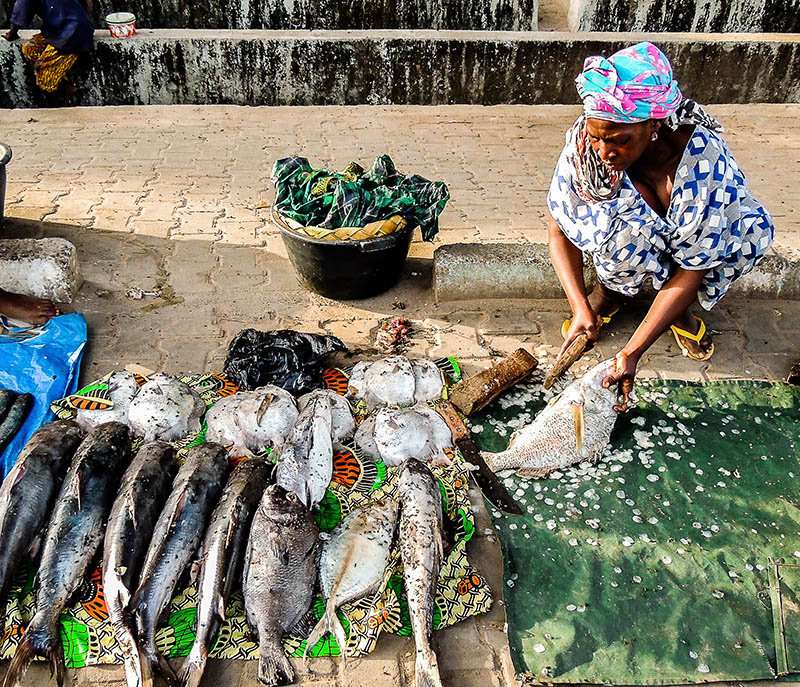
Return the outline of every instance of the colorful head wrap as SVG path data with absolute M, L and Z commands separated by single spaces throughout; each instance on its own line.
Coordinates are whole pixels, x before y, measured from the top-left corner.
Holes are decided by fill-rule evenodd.
M 576 78 L 576 86 L 584 105 L 584 113 L 586 117 L 622 123 L 633 123 L 653 119 L 664 119 L 673 114 L 683 100 L 683 96 L 675 80 L 669 60 L 659 48 L 648 42 L 642 42 L 619 51 L 608 58 L 593 55 L 585 60 L 583 72 Z

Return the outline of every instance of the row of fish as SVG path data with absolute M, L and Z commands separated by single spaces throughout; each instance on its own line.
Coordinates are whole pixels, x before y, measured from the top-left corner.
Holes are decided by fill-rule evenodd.
M 6 543 L 0 558 L 0 591 L 5 592 L 17 561 L 31 546 L 29 532 L 45 530 L 42 557 L 37 576 L 36 609 L 6 675 L 4 686 L 18 685 L 34 655 L 48 658 L 59 685 L 63 684 L 64 666 L 58 617 L 81 582 L 101 545 L 103 552 L 103 582 L 108 610 L 124 659 L 128 685 L 151 686 L 155 672 L 174 685 L 179 679 L 155 645 L 156 629 L 183 574 L 199 553 L 197 627 L 194 643 L 179 682 L 187 686 L 198 686 L 231 589 L 242 581 L 248 621 L 260 647 L 260 681 L 271 686 L 294 677 L 280 642 L 283 633 L 307 623 L 317 577 L 328 603 L 323 618 L 312 632 L 309 647 L 328 630 L 333 632 L 345 654 L 346 636 L 334 612 L 340 605 L 374 590 L 382 579 L 399 516 L 399 541 L 412 620 L 418 645 L 419 685 L 439 685 L 435 656 L 430 648 L 433 598 L 441 559 L 441 504 L 438 483 L 426 467 L 413 459 L 406 462 L 400 479 L 399 502 L 387 501 L 348 515 L 323 543 L 310 511 L 295 493 L 277 485 L 268 486 L 270 465 L 257 457 L 240 461 L 230 475 L 226 450 L 218 444 L 207 443 L 192 447 L 178 469 L 171 446 L 164 441 L 145 442 L 131 460 L 129 428 L 117 421 L 100 425 L 86 433 L 73 421 L 57 421 L 39 429 L 0 488 L 0 540 Z

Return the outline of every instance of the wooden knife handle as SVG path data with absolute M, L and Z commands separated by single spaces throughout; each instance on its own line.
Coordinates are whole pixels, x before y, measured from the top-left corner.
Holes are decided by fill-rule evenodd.
M 450 394 L 450 401 L 467 416 L 483 407 L 507 389 L 531 374 L 538 364 L 538 360 L 524 349 L 521 348 L 488 369 L 481 372 L 460 382 L 455 386 Z

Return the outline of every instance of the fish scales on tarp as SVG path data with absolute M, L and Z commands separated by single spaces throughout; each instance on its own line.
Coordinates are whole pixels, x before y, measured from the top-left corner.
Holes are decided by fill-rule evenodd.
M 532 681 L 617 684 L 681 684 L 728 680 L 768 679 L 797 667 L 800 651 L 781 668 L 776 657 L 776 637 L 782 636 L 773 619 L 769 573 L 770 561 L 800 564 L 800 498 L 796 486 L 800 468 L 799 389 L 778 383 L 734 381 L 700 384 L 671 381 L 638 384 L 639 404 L 619 419 L 609 448 L 597 464 L 583 463 L 538 480 L 524 479 L 510 473 L 503 481 L 527 513 L 510 517 L 490 508 L 505 557 L 505 596 L 512 656 L 516 669 Z M 474 439 L 484 450 L 502 451 L 513 428 L 531 421 L 550 395 L 538 384 L 528 381 L 469 418 Z M 798 605 L 791 603 L 800 591 L 786 574 L 783 641 L 789 646 L 800 646 Z
M 442 490 L 446 544 L 437 587 L 434 614 L 437 630 L 490 610 L 493 597 L 485 578 L 467 557 L 467 543 L 474 533 L 474 520 L 469 498 L 468 472 L 459 461 L 452 466 L 431 468 Z M 322 532 L 330 532 L 348 513 L 382 499 L 396 497 L 400 470 L 362 457 L 350 443 L 334 453 L 332 480 L 314 516 Z M 347 648 L 351 655 L 364 656 L 374 649 L 382 632 L 412 635 L 403 587 L 400 552 L 396 542 L 378 592 L 339 607 L 346 630 L 352 631 Z M 86 579 L 76 595 L 76 604 L 66 609 L 61 619 L 67 668 L 123 662 L 104 601 L 100 574 L 98 570 Z M 168 658 L 188 656 L 194 641 L 197 595 L 195 586 L 187 586 L 172 598 L 165 623 L 157 629 L 156 644 Z M 241 589 L 234 590 L 210 658 L 258 659 L 258 651 L 246 621 Z M 11 657 L 34 610 L 34 565 L 20 568 L 8 597 L 6 630 L 0 650 L 0 660 Z M 52 405 L 58 418 L 74 418 L 79 408 L 112 408 L 108 387 L 109 374 Z M 239 388 L 222 374 L 179 375 L 210 407 L 217 400 L 235 393 Z M 330 367 L 322 372 L 325 387 L 344 396 L 348 387 L 348 371 Z M 341 651 L 332 637 L 326 637 L 308 651 L 311 656 L 338 655 Z M 294 656 L 302 656 L 306 638 L 291 634 L 283 638 L 284 647 Z M 180 441 L 177 456 L 180 462 L 190 447 L 204 441 L 205 423 L 199 433 Z M 434 362 L 454 382 L 461 374 L 454 358 L 442 358 Z M 317 621 L 321 618 L 326 604 L 318 593 L 313 606 Z M 148 381 L 147 376 L 135 375 L 140 387 Z

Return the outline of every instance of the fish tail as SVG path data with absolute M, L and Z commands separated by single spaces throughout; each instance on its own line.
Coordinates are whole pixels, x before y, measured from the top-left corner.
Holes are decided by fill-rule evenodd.
M 153 664 L 145 650 L 140 649 L 139 654 L 139 669 L 141 677 L 141 687 L 153 687 L 154 681 L 153 668 Z
M 128 687 L 142 687 L 143 683 L 143 672 L 140 654 L 133 634 L 130 629 L 123 623 L 119 623 L 114 625 L 115 635 L 122 652 L 124 669 L 126 676 L 126 682 Z
M 51 676 L 55 675 L 59 687 L 63 687 L 65 666 L 60 638 L 56 628 L 45 622 L 43 618 L 37 614 L 31 621 L 20 643 L 10 664 L 3 683 L 3 687 L 15 687 L 19 685 L 34 657 L 39 656 L 46 657 L 51 667 Z
M 304 653 L 304 660 L 306 660 L 309 649 L 313 647 L 325 634 L 330 632 L 335 638 L 339 646 L 343 662 L 346 663 L 346 648 L 347 638 L 343 627 L 336 614 L 336 607 L 329 601 L 324 614 L 312 631 L 307 641 Z
M 183 667 L 181 677 L 181 683 L 183 687 L 198 687 L 206 666 L 208 654 L 208 648 L 196 642 L 192 647 L 191 651 Z
M 494 472 L 504 469 L 503 453 L 495 453 L 482 451 L 480 454 L 490 469 Z
M 415 664 L 415 683 L 416 687 L 442 687 L 437 658 L 433 650 L 427 647 L 427 650 L 417 650 Z
M 174 670 L 168 662 L 164 654 L 158 653 L 156 667 L 161 678 L 171 687 L 179 687 L 180 683 L 179 679 Z
M 258 672 L 258 679 L 261 683 L 270 687 L 280 684 L 291 684 L 294 680 L 294 671 L 289 660 L 284 651 L 282 645 L 279 640 L 267 643 L 262 643 L 259 650 L 260 654 Z

